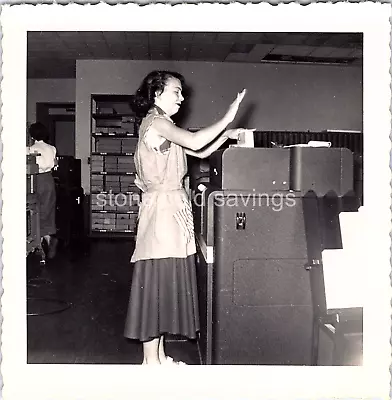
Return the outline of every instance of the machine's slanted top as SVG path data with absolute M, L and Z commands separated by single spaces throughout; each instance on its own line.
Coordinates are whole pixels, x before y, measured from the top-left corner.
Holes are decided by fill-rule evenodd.
M 353 153 L 347 148 L 321 148 L 303 147 L 281 148 L 242 148 L 234 147 L 216 151 L 210 157 L 210 183 L 218 189 L 237 190 L 253 190 L 265 193 L 280 191 L 289 191 L 305 193 L 311 191 L 321 197 L 329 193 L 333 193 L 337 196 L 342 197 L 353 191 L 354 184 L 353 171 Z

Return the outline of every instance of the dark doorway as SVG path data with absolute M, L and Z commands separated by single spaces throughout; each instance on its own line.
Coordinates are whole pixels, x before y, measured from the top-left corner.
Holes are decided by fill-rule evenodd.
M 58 156 L 70 156 L 75 157 L 75 103 L 37 103 L 36 108 L 36 112 L 37 120 L 44 124 L 48 129 L 50 133 L 50 143 L 56 147 Z

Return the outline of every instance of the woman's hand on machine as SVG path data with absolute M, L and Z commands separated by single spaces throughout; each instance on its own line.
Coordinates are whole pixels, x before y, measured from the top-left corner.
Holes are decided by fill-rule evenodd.
M 240 103 L 241 103 L 246 93 L 246 89 L 243 89 L 242 92 L 238 93 L 236 98 L 230 106 L 224 118 L 226 119 L 227 123 L 228 124 L 233 121 L 238 111 Z
M 252 133 L 256 130 L 254 129 L 248 129 L 242 128 L 239 128 L 235 129 L 231 129 L 227 130 L 222 134 L 225 136 L 230 139 L 238 140 L 240 136 L 241 135 L 245 135 L 248 133 Z

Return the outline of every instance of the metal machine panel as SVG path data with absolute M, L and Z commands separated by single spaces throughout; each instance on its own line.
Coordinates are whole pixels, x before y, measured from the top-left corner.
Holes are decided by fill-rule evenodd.
M 323 196 L 330 192 L 334 193 L 339 196 L 344 196 L 353 190 L 354 183 L 353 170 L 353 155 L 350 150 L 341 148 L 335 149 L 321 148 L 294 147 L 290 149 L 290 189 L 304 193 L 311 190 L 315 192 L 318 196 Z
M 243 148 L 230 148 L 223 150 L 219 150 L 213 153 L 210 157 L 210 184 L 220 189 L 241 190 L 253 190 L 257 191 L 262 190 L 264 194 L 273 191 L 289 189 L 289 183 L 290 151 L 286 149 Z
M 199 252 L 197 273 L 199 289 L 201 326 L 200 345 L 204 362 L 209 364 L 304 365 L 315 365 L 317 361 L 317 336 L 314 321 L 326 312 L 324 279 L 321 253 L 323 249 L 342 248 L 338 215 L 347 208 L 345 201 L 348 194 L 352 196 L 353 182 L 353 154 L 346 149 L 292 148 L 288 149 L 260 149 L 232 148 L 214 153 L 211 158 L 209 183 L 203 183 L 201 210 L 194 213 L 202 220 L 195 224 L 205 246 L 214 248 L 214 259 L 209 261 Z M 349 211 L 355 211 L 355 205 L 350 204 Z
M 215 206 L 215 260 L 209 285 L 204 284 L 205 289 L 209 286 L 213 288 L 209 300 L 205 297 L 207 290 L 201 290 L 201 303 L 211 302 L 212 318 L 212 332 L 202 331 L 202 341 L 209 335 L 210 341 L 211 362 L 218 364 L 303 365 L 311 364 L 313 317 L 310 274 L 306 267 L 308 260 L 308 255 L 303 214 L 302 198 L 296 198 L 294 205 L 279 208 L 272 204 L 271 198 L 260 198 L 260 204 Z M 245 219 L 245 226 L 239 224 L 238 215 Z M 234 194 L 223 192 L 223 197 L 227 200 Z M 200 270 L 198 275 L 207 278 L 207 272 Z
M 330 192 L 334 193 L 338 196 L 343 196 L 354 190 L 353 161 L 353 155 L 350 150 L 343 148 L 325 148 L 293 147 L 291 148 L 232 148 L 216 151 L 210 157 L 210 184 L 220 189 L 229 190 L 252 190 L 263 193 L 272 193 L 276 191 L 286 191 L 290 190 L 305 193 L 312 190 L 319 196 L 323 196 Z

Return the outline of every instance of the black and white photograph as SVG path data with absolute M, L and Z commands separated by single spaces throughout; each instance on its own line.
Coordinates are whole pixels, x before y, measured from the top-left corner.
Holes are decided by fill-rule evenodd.
M 173 362 L 192 364 L 322 365 L 360 365 L 362 356 L 362 303 L 358 298 L 328 309 L 323 267 L 346 272 L 344 229 L 341 213 L 350 213 L 349 222 L 357 223 L 363 200 L 363 109 L 362 105 L 363 41 L 361 33 L 163 32 L 28 32 L 27 85 L 30 163 L 37 165 L 38 174 L 28 174 L 32 212 L 36 211 L 40 227 L 32 227 L 31 254 L 28 258 L 28 315 L 28 339 L 28 363 L 118 363 L 167 362 L 157 355 L 159 347 L 173 351 Z M 160 118 L 176 123 L 167 137 L 156 134 L 158 152 L 148 142 L 148 132 L 155 132 L 155 119 Z M 351 270 L 345 287 L 363 272 L 354 247 Z M 322 265 L 322 251 L 338 253 L 331 265 Z M 126 338 L 142 341 L 144 346 L 121 339 L 126 318 Z M 185 213 L 182 206 L 187 197 L 193 211 Z M 189 241 L 182 230 L 182 223 L 190 225 Z M 190 343 L 174 340 L 173 335 L 194 339 Z M 331 282 L 331 295 L 339 296 L 337 286 Z M 150 103 L 140 112 L 137 104 L 143 100 Z M 149 349 L 157 340 L 156 348 L 149 361 Z M 351 292 L 362 291 L 360 279 Z M 66 96 L 79 90 L 80 98 Z M 59 304 L 46 300 L 51 294 Z M 130 287 L 134 291 L 127 308 Z M 83 330 L 74 329 L 83 320 Z M 183 106 L 182 121 L 176 122 Z M 53 315 L 59 307 L 68 309 Z M 163 98 L 166 89 L 171 98 Z
M 85 6 L 44 6 L 3 12 L 3 80 L 2 85 L 3 163 L 3 338 L 4 392 L 10 399 L 30 393 L 39 398 L 121 398 L 157 394 L 160 399 L 170 393 L 179 398 L 201 398 L 202 387 L 219 386 L 205 395 L 260 394 L 265 385 L 267 395 L 308 398 L 313 388 L 318 397 L 389 394 L 388 367 L 390 363 L 389 335 L 390 295 L 390 173 L 389 168 L 390 92 L 388 19 L 370 4 L 347 4 L 332 21 L 334 5 L 304 10 L 299 5 L 278 8 L 267 5 L 209 7 L 202 12 L 199 6 L 110 6 L 104 4 Z M 23 385 L 17 385 L 16 366 L 23 365 Z M 372 382 L 376 364 L 382 371 Z M 20 15 L 19 22 L 12 26 L 11 19 Z M 57 384 L 63 374 L 64 390 Z M 180 384 L 167 382 L 174 375 Z M 12 36 L 17 55 L 12 55 Z

